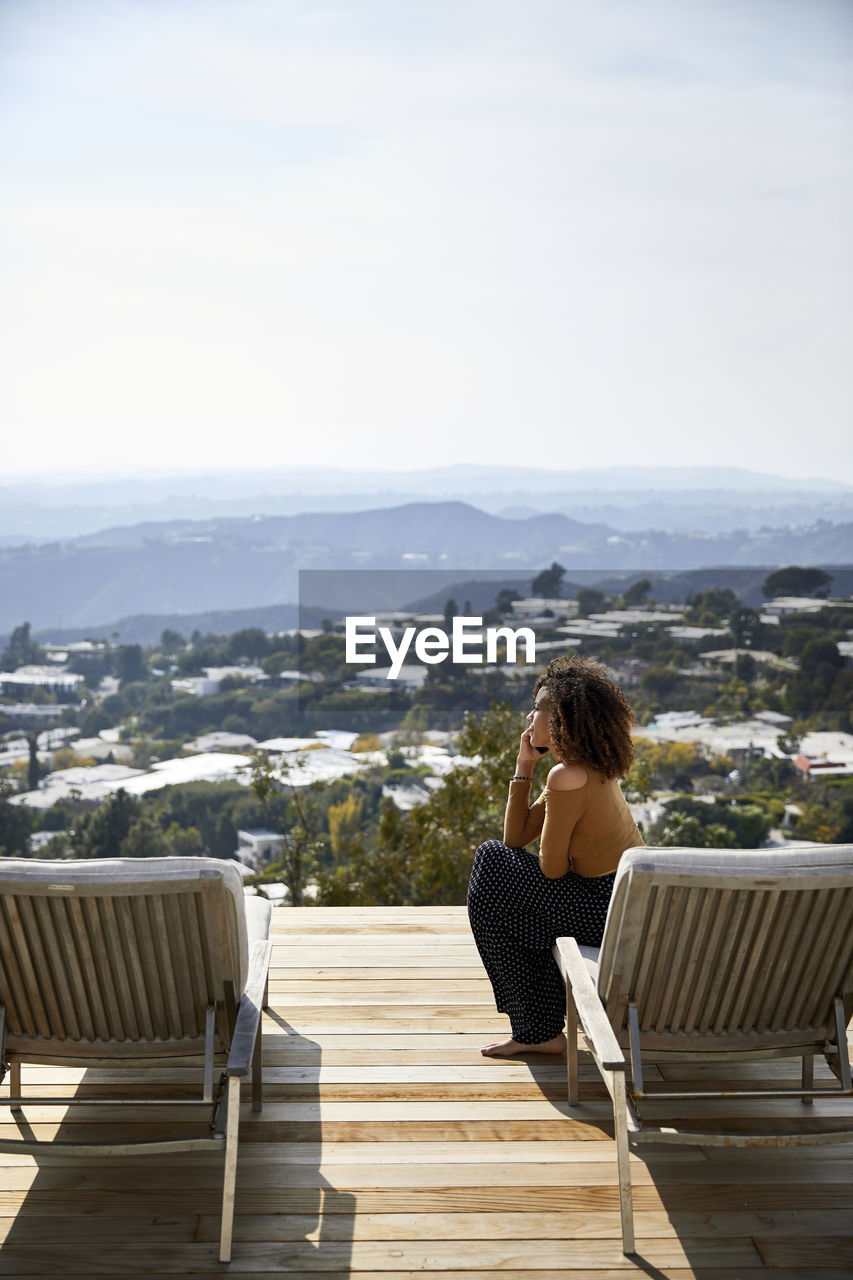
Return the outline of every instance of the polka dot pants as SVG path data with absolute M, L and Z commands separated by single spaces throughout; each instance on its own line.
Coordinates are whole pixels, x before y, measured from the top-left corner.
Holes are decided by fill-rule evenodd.
M 573 936 L 581 944 L 600 945 L 616 872 L 601 877 L 587 878 L 570 871 L 562 878 L 551 880 L 542 873 L 537 856 L 523 849 L 510 847 L 497 840 L 489 840 L 477 849 L 468 892 L 468 912 L 474 938 L 493 988 L 498 1011 L 509 1015 L 512 1038 L 523 1044 L 535 1044 L 554 1038 L 563 1030 L 565 1017 L 565 990 L 551 950 L 558 936 Z

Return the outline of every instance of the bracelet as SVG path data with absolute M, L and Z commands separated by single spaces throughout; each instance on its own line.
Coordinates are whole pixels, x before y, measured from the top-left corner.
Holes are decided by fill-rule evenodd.
M 515 775 L 511 778 L 511 782 L 518 781 L 532 781 L 532 776 Z

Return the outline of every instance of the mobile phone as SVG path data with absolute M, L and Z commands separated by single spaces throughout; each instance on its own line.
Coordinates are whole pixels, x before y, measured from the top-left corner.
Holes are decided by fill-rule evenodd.
M 540 755 L 544 754 L 548 752 L 549 748 L 543 746 L 534 748 L 538 751 Z

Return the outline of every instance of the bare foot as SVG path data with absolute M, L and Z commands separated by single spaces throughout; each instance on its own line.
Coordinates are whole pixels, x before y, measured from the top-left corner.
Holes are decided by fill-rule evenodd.
M 566 1037 L 562 1032 L 555 1037 L 547 1041 L 534 1044 L 524 1044 L 511 1039 L 489 1045 L 481 1049 L 481 1055 L 491 1057 L 510 1057 L 523 1052 L 533 1052 L 557 1055 L 566 1052 Z

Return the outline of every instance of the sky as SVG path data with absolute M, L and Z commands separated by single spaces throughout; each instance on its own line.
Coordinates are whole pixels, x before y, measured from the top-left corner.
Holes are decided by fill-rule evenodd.
M 413 468 L 480 462 L 509 466 L 726 465 L 853 482 L 853 239 L 853 5 L 842 0 L 181 0 L 0 0 L 0 485 L 4 476 L 295 465 Z

